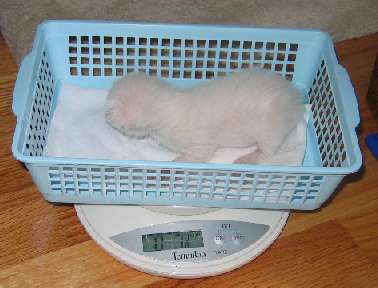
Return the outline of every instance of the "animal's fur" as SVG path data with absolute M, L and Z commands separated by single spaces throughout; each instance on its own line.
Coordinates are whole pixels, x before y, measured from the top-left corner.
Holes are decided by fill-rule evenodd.
M 233 73 L 228 76 L 208 81 L 193 88 L 184 89 L 176 88 L 155 77 L 149 77 L 142 73 L 135 73 L 118 80 L 114 85 L 109 93 L 107 105 L 107 120 L 114 127 L 126 135 L 136 137 L 151 137 L 170 150 L 181 154 L 176 160 L 183 161 L 205 162 L 209 160 L 217 149 L 224 147 L 248 147 L 254 144 L 259 145 L 259 151 L 265 155 L 270 155 L 274 153 L 287 135 L 297 124 L 304 112 L 304 106 L 301 102 L 299 94 L 289 81 L 274 73 L 263 69 L 254 68 Z

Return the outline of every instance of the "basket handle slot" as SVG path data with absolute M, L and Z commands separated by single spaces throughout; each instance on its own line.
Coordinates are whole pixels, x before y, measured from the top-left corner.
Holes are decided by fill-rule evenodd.
M 337 71 L 336 76 L 338 79 L 339 86 L 342 97 L 341 98 L 344 110 L 347 116 L 346 119 L 351 128 L 355 128 L 359 125 L 360 119 L 357 99 L 349 76 L 345 68 L 338 64 L 336 70 Z
M 30 53 L 22 60 L 19 71 L 16 81 L 15 86 L 13 93 L 13 97 L 12 108 L 13 112 L 17 117 L 21 117 L 27 100 L 28 92 L 29 87 L 33 72 L 33 57 Z

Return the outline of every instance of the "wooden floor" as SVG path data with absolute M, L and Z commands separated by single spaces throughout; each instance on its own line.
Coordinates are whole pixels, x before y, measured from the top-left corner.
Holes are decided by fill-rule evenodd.
M 360 129 L 360 142 L 364 159 L 364 165 L 360 172 L 347 178 L 342 184 L 330 201 L 321 210 L 310 212 L 293 212 L 283 233 L 271 248 L 251 263 L 235 271 L 217 277 L 195 280 L 177 280 L 154 277 L 137 271 L 119 263 L 100 249 L 88 236 L 79 222 L 71 205 L 53 205 L 43 200 L 28 173 L 21 164 L 12 158 L 10 150 L 15 120 L 11 110 L 11 100 L 17 68 L 4 41 L 0 37 L 0 180 L 0 287 L 118 287 L 211 287 L 215 285 L 219 287 L 378 287 L 378 162 L 367 149 L 363 139 L 369 132 L 378 131 L 378 123 L 373 118 L 366 105 L 365 97 L 375 57 L 378 51 L 378 33 L 367 37 L 341 42 L 336 45 L 339 58 L 350 74 L 359 99 L 362 122 Z

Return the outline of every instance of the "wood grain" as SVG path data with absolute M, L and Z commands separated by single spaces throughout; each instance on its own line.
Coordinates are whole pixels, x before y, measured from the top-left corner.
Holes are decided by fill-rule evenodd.
M 378 246 L 378 162 L 367 149 L 363 139 L 369 132 L 378 131 L 378 125 L 366 105 L 366 93 L 375 58 L 378 52 L 378 33 L 365 37 L 344 41 L 336 45 L 340 62 L 346 67 L 354 85 L 359 100 L 362 123 L 359 129 L 360 143 L 364 159 L 364 166 L 359 173 L 347 177 L 329 202 L 317 211 L 305 212 L 293 212 L 283 233 L 273 247 L 251 263 L 233 272 L 216 277 L 197 280 L 181 280 L 165 279 L 144 274 L 121 264 L 105 253 L 91 240 L 80 224 L 71 205 L 54 205 L 43 200 L 26 169 L 12 157 L 10 149 L 12 141 L 15 119 L 11 111 L 11 97 L 17 73 L 17 68 L 3 39 L 0 38 L 0 177 L 0 287 L 43 287 L 47 286 L 70 287 L 125 287 L 211 287 L 215 285 L 222 287 L 371 287 L 377 284 Z

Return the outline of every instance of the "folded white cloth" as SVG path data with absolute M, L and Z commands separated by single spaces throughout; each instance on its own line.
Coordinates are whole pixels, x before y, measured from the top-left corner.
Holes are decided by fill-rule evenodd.
M 78 86 L 63 85 L 58 96 L 56 108 L 50 125 L 46 155 L 56 157 L 90 158 L 97 159 L 142 160 L 171 161 L 179 155 L 165 149 L 150 139 L 138 140 L 124 136 L 107 124 L 105 118 L 105 106 L 108 90 L 102 89 L 83 88 Z M 260 159 L 260 164 L 300 165 L 303 161 L 306 145 L 306 132 L 308 119 L 310 113 L 308 108 L 303 119 L 292 132 L 272 158 L 266 159 Z M 257 149 L 256 145 L 241 149 L 219 149 L 210 162 L 215 163 L 231 163 L 238 158 Z

